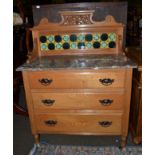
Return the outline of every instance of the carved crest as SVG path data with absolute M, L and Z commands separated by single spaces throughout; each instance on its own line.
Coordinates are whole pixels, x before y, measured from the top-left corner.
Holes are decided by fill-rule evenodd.
M 92 11 L 73 11 L 75 12 L 71 11 L 68 11 L 60 12 L 62 19 L 62 20 L 61 24 L 66 25 L 84 25 L 93 24 L 92 18 L 94 10 L 90 10 Z

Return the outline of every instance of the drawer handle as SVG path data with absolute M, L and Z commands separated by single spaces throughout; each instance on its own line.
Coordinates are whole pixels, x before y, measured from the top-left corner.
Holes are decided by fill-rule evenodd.
M 107 106 L 112 105 L 110 104 L 114 101 L 113 100 L 107 99 L 102 99 L 104 100 L 99 100 L 99 101 L 102 105 Z
M 55 100 L 47 99 L 43 100 L 42 99 L 42 103 L 46 105 L 46 106 L 50 106 L 53 105 L 54 101 L 55 103 Z
M 100 125 L 103 127 L 108 127 L 112 125 L 112 121 L 103 121 L 99 122 L 99 126 Z
M 45 124 L 49 126 L 54 126 L 58 123 L 57 122 L 56 120 L 49 120 L 45 121 Z
M 114 79 L 110 79 L 108 78 L 106 79 L 99 79 L 99 82 L 104 85 L 106 86 L 111 85 L 114 81 Z
M 44 78 L 43 79 L 39 79 L 39 81 L 42 85 L 46 86 L 50 84 L 53 80 Z

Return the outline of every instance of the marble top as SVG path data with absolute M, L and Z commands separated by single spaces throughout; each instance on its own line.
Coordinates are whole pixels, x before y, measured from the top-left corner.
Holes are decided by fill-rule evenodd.
M 130 59 L 123 55 L 118 55 L 113 54 L 109 55 L 91 55 L 73 56 L 68 56 L 70 55 L 62 56 L 52 56 L 40 57 L 36 58 L 33 62 L 29 63 L 26 63 L 17 68 L 17 71 L 22 71 L 27 70 L 31 71 L 48 70 L 73 69 L 93 69 L 95 70 L 109 68 L 136 68 L 136 64 L 133 62 Z

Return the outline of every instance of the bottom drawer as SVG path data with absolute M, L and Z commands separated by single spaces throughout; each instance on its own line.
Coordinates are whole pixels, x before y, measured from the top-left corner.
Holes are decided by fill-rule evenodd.
M 120 134 L 121 132 L 121 120 L 122 116 L 119 112 L 119 114 L 102 115 L 104 114 L 65 114 L 67 113 L 60 114 L 56 113 L 58 114 L 46 114 L 36 115 L 36 121 L 37 131 L 40 132 L 51 133 L 49 132 L 58 133 L 66 133 L 70 134 L 74 133 L 91 134 L 107 134 L 105 133 L 114 134 Z

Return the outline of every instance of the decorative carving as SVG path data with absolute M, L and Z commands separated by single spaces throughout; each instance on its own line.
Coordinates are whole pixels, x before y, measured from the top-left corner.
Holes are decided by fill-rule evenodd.
M 83 25 L 92 24 L 92 22 L 90 20 L 90 15 L 68 15 L 64 16 L 64 23 L 62 24 L 67 25 Z
M 62 19 L 62 20 L 61 24 L 64 25 L 84 25 L 93 24 L 92 17 L 94 11 L 92 10 L 88 11 L 73 11 L 75 12 L 71 11 L 67 12 L 63 11 L 65 12 L 60 12 Z

